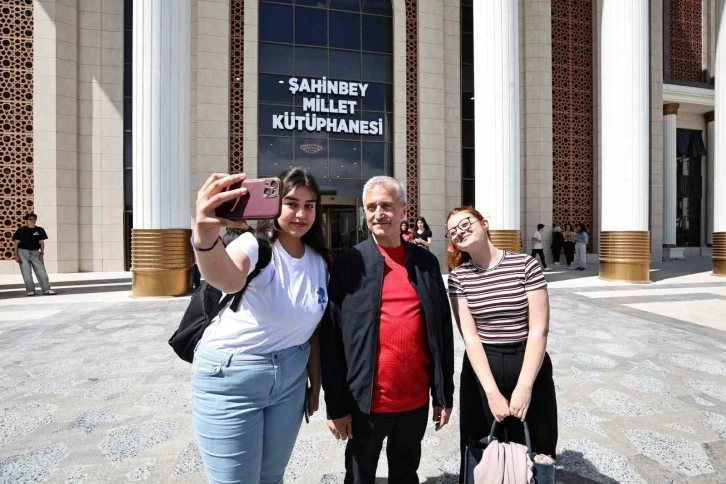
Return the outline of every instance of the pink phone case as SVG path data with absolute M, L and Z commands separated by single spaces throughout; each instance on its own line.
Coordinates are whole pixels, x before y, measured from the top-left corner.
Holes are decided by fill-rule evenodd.
M 282 198 L 280 194 L 281 184 L 279 178 L 267 178 L 263 179 L 248 179 L 240 184 L 249 190 L 246 195 L 226 202 L 219 206 L 215 212 L 218 217 L 233 220 L 249 220 L 272 219 L 279 217 L 281 210 Z M 239 188 L 240 183 L 229 186 L 227 191 Z

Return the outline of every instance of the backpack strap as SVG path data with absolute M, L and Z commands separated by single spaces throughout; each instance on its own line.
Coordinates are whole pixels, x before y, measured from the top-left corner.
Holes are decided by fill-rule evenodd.
M 227 298 L 232 298 L 232 302 L 229 308 L 236 313 L 242 297 L 249 284 L 263 269 L 269 265 L 272 257 L 272 250 L 268 241 L 263 239 L 258 239 L 258 259 L 254 269 L 247 277 L 245 285 L 240 291 L 232 295 L 225 296 L 220 304 L 220 307 L 224 307 L 229 300 Z

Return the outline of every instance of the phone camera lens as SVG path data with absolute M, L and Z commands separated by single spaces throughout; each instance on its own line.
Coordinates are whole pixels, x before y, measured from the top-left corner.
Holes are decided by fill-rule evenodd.
M 278 184 L 276 180 L 272 180 L 270 184 L 271 188 L 275 189 L 275 187 L 276 189 Z
M 272 192 L 270 188 L 265 188 L 263 192 L 264 196 L 270 196 Z

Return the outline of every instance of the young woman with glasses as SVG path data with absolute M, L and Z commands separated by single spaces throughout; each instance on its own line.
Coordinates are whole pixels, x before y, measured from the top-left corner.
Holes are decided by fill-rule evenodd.
M 558 437 L 556 400 L 551 361 L 546 352 L 549 323 L 549 302 L 546 282 L 540 265 L 531 256 L 503 251 L 494 246 L 489 236 L 489 224 L 479 212 L 469 206 L 452 210 L 447 219 L 446 235 L 453 242 L 447 256 L 451 271 L 449 277 L 449 293 L 453 311 L 466 347 L 460 383 L 460 434 L 462 450 L 462 473 L 465 446 L 469 438 L 477 442 L 488 435 L 494 420 L 501 421 L 510 416 L 528 422 L 534 452 L 554 456 Z M 509 418 L 503 425 L 511 441 L 524 443 L 523 425 Z

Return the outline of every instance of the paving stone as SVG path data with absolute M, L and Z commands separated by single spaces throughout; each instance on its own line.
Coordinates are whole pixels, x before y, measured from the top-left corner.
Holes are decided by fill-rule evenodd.
M 664 426 L 673 429 L 692 434 L 695 434 L 695 430 L 687 424 L 679 422 L 676 422 L 672 423 L 664 424 Z
M 688 386 L 705 394 L 713 398 L 726 402 L 726 386 L 714 381 L 688 379 L 684 379 L 684 383 Z
M 440 444 L 440 439 L 437 437 L 430 435 L 425 435 L 423 439 L 422 440 L 422 447 L 430 448 L 433 447 L 438 447 Z
M 51 446 L 42 447 L 23 454 L 16 455 L 0 460 L 0 482 L 11 484 L 28 484 L 42 482 L 69 453 L 67 447 L 63 444 L 56 444 Z
M 720 414 L 708 412 L 702 412 L 702 415 L 700 419 L 700 423 L 706 427 L 711 429 L 718 435 L 720 439 L 726 441 L 726 416 Z
M 18 438 L 29 434 L 51 423 L 58 408 L 57 406 L 38 402 L 31 402 L 0 410 L 0 447 L 7 445 Z
M 577 403 L 576 404 L 558 411 L 558 424 L 566 426 L 579 426 L 590 430 L 603 436 L 607 436 L 606 433 L 598 423 L 608 420 L 607 419 L 591 414 L 584 405 Z
M 713 407 L 717 405 L 709 401 L 695 395 L 691 396 L 696 404 L 708 407 Z
M 135 323 L 135 321 L 126 319 L 119 319 L 117 320 L 112 320 L 106 321 L 97 326 L 96 325 L 96 329 L 101 330 L 113 329 L 127 326 L 131 324 Z
M 577 337 L 581 337 L 589 339 L 595 339 L 605 341 L 614 339 L 610 334 L 602 331 L 592 331 L 588 329 L 587 330 L 583 329 L 578 329 L 575 333 Z
M 343 484 L 344 482 L 345 473 L 338 473 L 336 474 L 324 474 L 320 480 L 320 484 Z
M 196 442 L 191 441 L 177 459 L 173 472 L 174 476 L 186 476 L 198 473 L 204 470 L 203 462 Z
M 90 433 L 99 426 L 109 422 L 113 422 L 122 418 L 121 416 L 117 416 L 106 410 L 82 410 L 76 417 L 70 426 L 70 428 L 83 430 L 86 434 Z
M 673 391 L 668 383 L 662 380 L 648 376 L 642 375 L 624 374 L 616 380 L 619 384 L 631 390 L 657 395 L 662 395 L 664 396 L 673 395 Z
M 85 329 L 81 326 L 76 324 L 73 325 L 68 327 L 60 331 L 59 334 L 65 334 L 63 335 L 70 334 L 75 334 L 80 332 L 84 330 Z
M 135 425 L 120 427 L 109 431 L 108 435 L 99 445 L 100 450 L 111 462 L 118 463 L 127 461 L 153 446 L 171 439 L 175 432 L 179 427 L 178 423 L 159 421 L 150 421 L 139 425 Z
M 636 355 L 637 352 L 625 345 L 613 343 L 604 343 L 595 345 L 595 348 L 605 353 L 615 356 L 626 358 L 630 358 Z
M 604 356 L 585 353 L 578 353 L 574 355 L 573 360 L 578 363 L 589 368 L 612 369 L 620 364 L 616 361 Z
M 650 415 L 658 413 L 655 409 L 627 394 L 613 390 L 603 389 L 599 389 L 590 394 L 590 398 L 596 403 L 601 410 L 614 414 L 630 418 Z
M 72 378 L 65 378 L 60 380 L 43 383 L 32 393 L 35 394 L 49 394 L 66 395 L 72 388 L 75 382 Z
M 600 372 L 590 372 L 581 370 L 573 366 L 574 367 L 570 367 L 570 372 L 576 384 L 582 385 L 589 382 L 597 382 L 602 383 L 600 377 L 604 374 Z
M 658 403 L 666 410 L 674 412 L 678 412 L 683 411 L 683 406 L 675 401 L 669 400 L 662 400 Z
M 646 484 L 646 482 L 626 458 L 614 451 L 586 438 L 568 439 L 561 443 L 561 448 L 558 458 L 557 465 L 568 471 L 589 479 L 606 484 Z
M 72 471 L 70 475 L 66 478 L 65 484 L 86 484 L 89 480 L 89 475 L 85 471 L 83 466 L 76 466 Z
M 129 480 L 134 481 L 148 480 L 151 476 L 152 470 L 159 464 L 159 459 L 155 458 L 156 459 L 152 459 L 142 466 L 134 470 L 130 473 L 127 476 Z
M 85 393 L 85 398 L 99 400 L 109 400 L 117 397 L 122 394 L 129 392 L 141 383 L 145 379 L 141 378 L 117 378 L 98 382 L 89 387 Z
M 188 384 L 166 385 L 156 389 L 151 392 L 144 395 L 135 405 L 150 407 L 154 409 L 170 409 L 180 407 L 191 409 L 191 385 Z
M 84 358 L 73 358 L 54 362 L 26 370 L 31 377 L 41 379 L 54 378 L 65 375 L 77 369 L 82 365 Z
M 664 360 L 673 365 L 682 368 L 697 372 L 704 373 L 711 375 L 726 376 L 726 364 L 720 361 L 715 359 L 692 354 L 678 353 L 663 353 L 660 357 Z
M 104 339 L 121 343 L 127 343 L 131 341 L 138 341 L 153 338 L 165 334 L 166 332 L 165 328 L 160 326 L 143 326 L 139 328 L 127 328 L 103 337 Z
M 662 373 L 670 373 L 670 371 L 656 364 L 650 360 L 644 360 L 644 361 L 637 363 L 633 370 L 639 370 L 648 371 Z
M 294 481 L 300 477 L 309 463 L 319 461 L 323 461 L 326 459 L 324 455 L 319 452 L 315 445 L 315 440 L 308 438 L 299 438 L 297 441 L 288 465 L 286 470 L 285 475 L 290 477 Z
M 631 429 L 623 432 L 642 454 L 658 462 L 663 466 L 674 470 L 686 476 L 696 476 L 713 473 L 714 469 L 703 447 L 698 443 L 644 429 Z
M 689 341 L 681 339 L 672 339 L 667 341 L 667 345 L 671 347 L 676 347 L 681 349 L 702 352 L 708 352 L 709 350 L 706 346 Z

